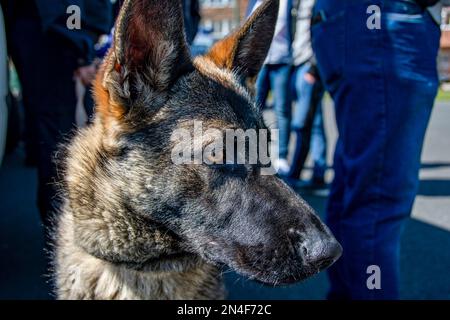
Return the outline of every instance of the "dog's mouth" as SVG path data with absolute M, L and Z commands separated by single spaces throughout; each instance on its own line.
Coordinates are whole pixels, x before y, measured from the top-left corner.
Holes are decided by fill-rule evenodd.
M 274 286 L 281 286 L 294 284 L 305 280 L 319 273 L 332 265 L 337 259 L 325 259 L 319 266 L 313 266 L 294 264 L 283 266 L 274 266 L 269 269 L 262 269 L 258 267 L 249 268 L 248 265 L 241 266 L 237 265 L 231 268 L 239 274 L 257 282 L 267 285 Z
M 314 263 L 309 262 L 303 257 L 294 252 L 281 252 L 277 250 L 269 254 L 268 251 L 261 252 L 261 246 L 253 247 L 243 247 L 235 245 L 233 248 L 226 248 L 222 246 L 220 250 L 206 250 L 202 255 L 205 259 L 214 264 L 224 266 L 231 269 L 240 275 L 263 284 L 273 286 L 281 286 L 293 284 L 304 280 L 315 275 L 329 267 L 337 261 L 341 254 L 340 246 L 333 254 L 314 261 Z
M 257 274 L 253 280 L 268 285 L 275 285 L 273 286 L 282 285 L 288 285 L 303 281 L 323 271 L 329 267 L 336 262 L 336 259 L 330 259 L 332 258 L 324 260 L 319 266 L 301 266 L 298 270 L 294 270 L 285 274 L 281 274 L 277 271 L 273 271 L 266 274 Z
M 222 269 L 229 269 L 246 278 L 264 285 L 273 286 L 285 286 L 301 282 L 321 272 L 332 265 L 336 261 L 333 259 L 328 259 L 322 262 L 318 268 L 305 266 L 295 266 L 296 270 L 285 271 L 276 269 L 270 270 L 263 270 L 257 267 L 250 268 L 248 265 L 240 265 L 233 263 L 229 263 L 210 261 L 215 264 L 222 267 Z

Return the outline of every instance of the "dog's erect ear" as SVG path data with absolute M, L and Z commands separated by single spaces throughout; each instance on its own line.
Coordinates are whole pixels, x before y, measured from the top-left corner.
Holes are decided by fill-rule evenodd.
M 167 91 L 179 76 L 193 68 L 189 50 L 185 39 L 181 4 L 180 0 L 125 0 L 115 26 L 114 44 L 105 62 L 102 78 L 102 86 L 112 95 L 120 99 L 133 98 L 134 94 L 139 94 L 144 88 L 151 93 L 156 94 Z
M 268 53 L 273 37 L 278 14 L 279 4 L 279 0 L 267 0 L 260 5 L 242 27 L 224 39 L 216 43 L 206 56 L 210 59 L 219 67 L 235 71 L 245 78 L 253 78 L 258 74 Z

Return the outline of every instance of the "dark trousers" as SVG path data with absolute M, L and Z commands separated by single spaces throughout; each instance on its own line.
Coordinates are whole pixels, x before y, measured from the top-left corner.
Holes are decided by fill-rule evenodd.
M 56 196 L 56 168 L 54 155 L 58 147 L 72 130 L 74 125 L 76 104 L 75 85 L 73 78 L 77 65 L 77 61 L 71 49 L 50 34 L 44 34 L 41 30 L 39 20 L 32 18 L 20 18 L 11 23 L 10 30 L 9 45 L 12 57 L 17 69 L 22 86 L 25 115 L 26 134 L 28 142 L 28 151 L 36 156 L 38 167 L 38 204 L 44 224 L 48 223 L 49 215 L 56 207 L 58 203 Z
M 330 299 L 395 299 L 399 297 L 399 281 L 400 273 L 399 258 L 402 224 L 410 215 L 418 187 L 418 177 L 422 147 L 426 130 L 439 84 L 436 63 L 440 37 L 440 28 L 426 11 L 413 2 L 397 0 L 317 0 L 314 17 L 321 16 L 321 21 L 312 26 L 312 40 L 322 78 L 335 102 L 336 118 L 339 134 L 334 160 L 335 176 L 331 191 L 327 214 L 327 222 L 343 247 L 343 257 L 328 271 L 331 283 Z M 377 5 L 381 9 L 380 28 L 369 28 L 367 10 L 369 5 Z
M 279 130 L 279 158 L 283 159 L 287 159 L 290 133 L 291 111 L 292 113 L 291 100 L 289 86 L 289 82 L 291 70 L 291 66 L 287 64 L 265 64 L 258 76 L 256 84 L 257 91 L 256 98 L 258 104 L 262 107 L 265 105 L 269 91 L 272 90 L 274 102 L 274 109 L 277 120 L 277 127 Z
M 292 131 L 296 136 L 296 143 L 292 159 L 292 163 L 288 177 L 294 179 L 300 179 L 308 155 L 311 149 L 311 155 L 314 162 L 313 179 L 324 179 L 327 164 L 326 162 L 327 144 L 324 126 L 322 107 L 322 100 L 324 93 L 324 88 L 320 78 L 313 84 L 308 83 L 304 78 L 310 67 L 309 62 L 294 68 L 293 76 L 297 98 L 296 108 L 292 120 Z

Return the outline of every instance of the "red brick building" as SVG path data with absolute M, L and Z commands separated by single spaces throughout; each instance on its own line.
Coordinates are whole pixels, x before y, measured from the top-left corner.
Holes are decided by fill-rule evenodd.
M 200 0 L 201 8 L 202 20 L 201 24 L 203 28 L 211 30 L 214 38 L 219 39 L 226 35 L 237 26 L 238 26 L 245 17 L 245 15 L 247 8 L 248 0 Z

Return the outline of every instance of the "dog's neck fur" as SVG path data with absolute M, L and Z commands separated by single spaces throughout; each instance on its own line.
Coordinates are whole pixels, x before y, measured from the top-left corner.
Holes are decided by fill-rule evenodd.
M 66 193 L 64 206 L 59 220 L 56 246 L 57 250 L 55 259 L 57 275 L 58 298 L 70 299 L 190 299 L 212 297 L 222 298 L 223 293 L 220 277 L 215 267 L 207 264 L 198 257 L 184 252 L 179 248 L 175 239 L 161 229 L 161 227 L 146 217 L 130 212 L 131 208 L 114 196 L 117 190 L 112 190 L 111 179 L 106 179 L 105 165 L 100 168 L 101 161 L 99 158 L 107 143 L 103 126 L 99 119 L 93 125 L 81 131 L 67 150 Z M 199 282 L 188 291 L 189 283 Z M 186 277 L 197 281 L 186 281 Z M 184 288 L 181 292 L 177 287 Z
M 75 225 L 72 213 L 67 205 L 60 218 L 58 231 L 56 259 L 57 271 L 56 277 L 57 295 L 58 299 L 89 299 L 108 300 L 112 299 L 125 300 L 145 299 L 149 300 L 160 299 L 170 300 L 189 299 L 224 299 L 224 291 L 222 283 L 215 267 L 205 263 L 199 263 L 188 268 L 184 267 L 178 270 L 173 269 L 165 271 L 134 270 L 125 265 L 112 263 L 95 257 L 87 252 L 77 244 L 74 234 Z

